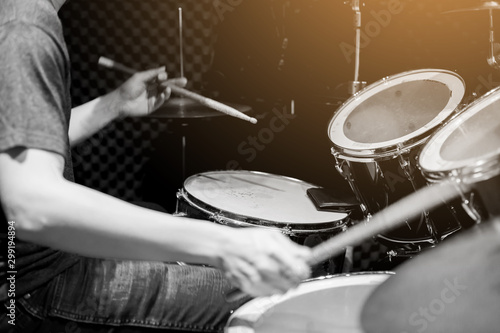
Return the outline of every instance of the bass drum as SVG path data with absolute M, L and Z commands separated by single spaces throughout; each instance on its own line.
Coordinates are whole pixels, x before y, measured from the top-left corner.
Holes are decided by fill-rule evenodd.
M 344 231 L 349 220 L 349 214 L 344 212 L 334 212 L 318 211 L 307 195 L 306 190 L 317 186 L 297 179 L 260 172 L 250 171 L 214 171 L 197 174 L 186 179 L 184 186 L 178 193 L 177 215 L 208 220 L 233 227 L 257 227 L 278 229 L 299 244 L 312 247 Z M 343 269 L 343 256 L 339 256 L 312 269 L 313 276 L 322 276 L 334 273 L 340 273 Z
M 426 179 L 432 183 L 441 182 L 451 180 L 462 186 L 462 205 L 476 223 L 500 215 L 500 86 L 486 94 L 467 107 L 460 115 L 456 117 L 437 132 L 423 148 L 419 160 L 419 164 Z
M 417 167 L 417 159 L 421 147 L 435 130 L 453 116 L 464 95 L 465 86 L 462 78 L 453 72 L 442 70 L 426 69 L 407 72 L 385 78 L 369 86 L 351 98 L 337 110 L 330 123 L 328 131 L 329 137 L 333 144 L 332 151 L 336 161 L 336 169 L 347 181 L 361 204 L 361 208 L 366 218 L 428 184 Z M 380 240 L 393 249 L 401 249 L 404 254 L 419 252 L 424 247 L 432 246 L 461 228 L 458 217 L 444 205 L 432 212 L 422 211 L 420 218 L 407 221 L 406 225 L 388 233 L 379 235 Z
M 278 332 L 297 333 L 311 332 L 320 333 L 362 333 L 360 315 L 365 302 L 372 292 L 383 282 L 393 274 L 389 272 L 376 272 L 372 273 L 360 273 L 329 276 L 318 279 L 312 279 L 302 283 L 298 288 L 290 291 L 286 294 L 253 299 L 236 310 L 229 319 L 225 329 L 225 333 L 274 333 Z

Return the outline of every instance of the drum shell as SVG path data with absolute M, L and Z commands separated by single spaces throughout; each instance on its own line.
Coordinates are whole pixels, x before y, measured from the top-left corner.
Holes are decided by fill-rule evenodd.
M 461 198 L 448 203 L 448 207 L 460 207 L 459 215 L 460 220 L 464 226 L 468 227 L 481 222 L 500 216 L 500 174 L 498 174 L 486 179 L 482 179 L 474 181 L 471 179 L 463 179 L 459 181 L 463 183 L 461 191 L 462 191 Z M 450 176 L 439 179 L 429 177 L 428 180 L 431 183 L 438 183 L 446 181 L 454 181 L 455 177 Z M 467 188 L 466 191 L 462 188 Z
M 473 193 L 478 193 L 480 200 L 477 205 L 482 205 L 485 209 L 481 212 L 478 213 L 483 216 L 483 220 L 492 218 L 500 216 L 500 175 L 498 175 L 489 179 L 480 181 L 472 185 L 473 189 Z
M 361 203 L 364 214 L 367 218 L 408 195 L 429 184 L 417 166 L 417 161 L 420 145 L 398 152 L 383 158 L 371 157 L 361 158 L 357 156 L 340 155 L 333 150 L 337 163 L 337 169 L 348 182 L 356 196 Z M 392 231 L 379 235 L 378 239 L 390 248 L 405 248 L 409 251 L 419 251 L 421 247 L 431 246 L 447 237 L 462 228 L 461 219 L 465 216 L 459 204 L 447 206 L 443 201 L 443 205 L 429 212 L 422 212 L 421 216 L 410 220 L 404 225 Z

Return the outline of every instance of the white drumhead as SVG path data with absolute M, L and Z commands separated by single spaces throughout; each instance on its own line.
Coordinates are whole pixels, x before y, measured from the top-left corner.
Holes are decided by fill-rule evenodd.
M 191 196 L 204 203 L 222 211 L 252 218 L 283 223 L 311 224 L 345 220 L 348 214 L 345 213 L 318 211 L 307 195 L 306 190 L 316 186 L 296 179 L 259 172 L 245 171 L 215 171 L 198 174 L 190 177 L 185 181 L 184 188 Z
M 424 147 L 420 155 L 419 162 L 422 169 L 427 172 L 439 172 L 459 169 L 481 164 L 485 161 L 495 158 L 500 155 L 500 90 L 497 89 L 485 95 L 465 109 L 462 113 L 453 119 L 434 135 Z
M 290 333 L 294 332 L 337 333 L 362 333 L 360 322 L 360 316 L 364 303 L 373 291 L 393 273 L 361 273 L 350 275 L 331 276 L 302 283 L 297 289 L 290 291 L 284 295 L 257 298 L 245 304 L 233 313 L 226 326 L 226 333 L 268 333 L 285 332 Z
M 347 150 L 354 155 L 372 154 L 374 150 L 393 147 L 423 135 L 443 122 L 456 109 L 463 97 L 465 90 L 465 86 L 462 78 L 451 71 L 429 69 L 406 72 L 378 81 L 351 98 L 337 110 L 329 125 L 329 138 L 338 148 Z

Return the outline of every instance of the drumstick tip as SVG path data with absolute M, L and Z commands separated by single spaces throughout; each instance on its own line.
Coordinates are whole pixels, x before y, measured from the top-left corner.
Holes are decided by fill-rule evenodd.
M 111 59 L 107 58 L 103 56 L 100 56 L 98 60 L 98 65 L 108 68 L 117 70 L 132 75 L 136 73 L 135 69 L 130 68 Z
M 98 65 L 100 65 L 104 67 L 111 68 L 113 67 L 114 63 L 111 59 L 101 56 L 100 56 L 98 60 Z

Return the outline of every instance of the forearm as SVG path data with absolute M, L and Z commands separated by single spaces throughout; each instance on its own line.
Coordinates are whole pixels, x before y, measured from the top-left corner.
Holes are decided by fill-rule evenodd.
M 72 147 L 81 142 L 95 133 L 118 117 L 119 113 L 119 102 L 116 90 L 72 109 L 71 119 L 69 129 L 69 135 L 70 143 Z
M 291 288 L 308 276 L 309 269 L 305 260 L 310 257 L 310 250 L 296 244 L 278 232 L 271 232 L 262 228 L 231 228 L 208 222 L 177 217 L 138 207 L 66 180 L 62 176 L 64 161 L 62 155 L 42 150 L 17 147 L 0 153 L 0 200 L 7 219 L 15 222 L 16 235 L 19 239 L 77 254 L 92 257 L 172 262 L 177 261 L 206 264 L 221 268 L 229 279 L 243 290 L 255 296 L 266 295 Z
M 45 189 L 43 195 L 34 194 L 29 207 L 29 214 L 18 214 L 18 219 L 29 220 L 18 233 L 20 239 L 85 256 L 137 260 L 170 261 L 182 261 L 215 265 L 230 237 L 231 229 L 208 222 L 176 217 L 135 206 L 109 196 L 70 182 L 62 181 L 49 189 Z

